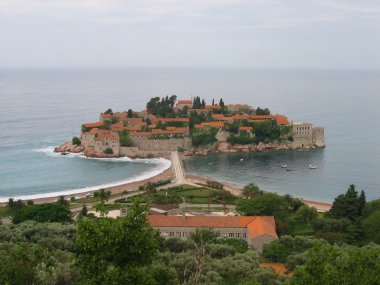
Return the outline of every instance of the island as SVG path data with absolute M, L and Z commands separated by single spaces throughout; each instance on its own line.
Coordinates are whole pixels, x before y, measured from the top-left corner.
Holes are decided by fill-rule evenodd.
M 135 158 L 168 157 L 172 151 L 179 151 L 183 156 L 206 155 L 211 152 L 258 152 L 278 150 L 289 150 L 319 148 L 325 147 L 324 128 L 314 126 L 310 123 L 290 121 L 287 116 L 279 114 L 272 114 L 268 108 L 254 108 L 245 104 L 225 104 L 222 98 L 216 104 L 214 98 L 210 105 L 198 96 L 188 100 L 178 100 L 176 95 L 151 98 L 143 111 L 136 111 L 130 110 L 119 112 L 114 112 L 110 109 L 100 114 L 99 121 L 83 124 L 80 136 L 72 139 L 54 150 L 63 154 L 73 152 L 77 153 L 82 152 L 87 157 L 121 157 L 125 156 Z

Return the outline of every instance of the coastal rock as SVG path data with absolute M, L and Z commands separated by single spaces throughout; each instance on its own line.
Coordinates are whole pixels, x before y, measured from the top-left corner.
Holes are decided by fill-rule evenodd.
M 100 158 L 110 158 L 117 157 L 117 156 L 110 154 L 100 153 L 96 152 L 94 148 L 90 147 L 89 147 L 87 148 L 86 148 L 83 154 L 87 157 Z
M 54 152 L 65 153 L 78 153 L 83 152 L 85 148 L 84 147 L 83 145 L 77 146 L 79 145 L 73 145 L 71 141 L 66 141 L 65 143 L 60 146 L 55 148 L 54 151 Z

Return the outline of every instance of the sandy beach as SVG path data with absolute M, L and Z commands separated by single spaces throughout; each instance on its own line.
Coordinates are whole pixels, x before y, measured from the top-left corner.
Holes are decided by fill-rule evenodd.
M 329 211 L 332 205 L 331 203 L 320 202 L 316 201 L 305 200 L 301 198 L 304 203 L 309 206 L 312 207 L 316 208 L 318 212 L 325 212 Z M 212 179 L 200 176 L 186 174 L 186 178 L 189 182 L 196 183 L 205 184 Z M 221 183 L 224 185 L 224 189 L 228 191 L 237 196 L 240 196 L 242 188 L 238 186 L 234 185 L 227 184 L 223 182 Z
M 205 184 L 212 179 L 205 177 L 195 175 L 187 174 L 185 173 L 181 162 L 179 156 L 177 152 L 173 152 L 171 157 L 165 157 L 166 159 L 170 159 L 172 163 L 170 167 L 161 173 L 153 177 L 137 181 L 116 186 L 108 187 L 103 188 L 111 192 L 113 194 L 118 194 L 125 191 L 130 192 L 138 190 L 138 187 L 147 183 L 148 182 L 152 182 L 169 179 L 174 180 L 174 184 L 184 184 L 186 183 L 195 185 L 196 184 Z M 302 199 L 305 204 L 309 206 L 314 207 L 320 212 L 326 212 L 331 208 L 332 204 L 323 202 L 314 201 L 306 200 Z M 224 189 L 228 191 L 237 196 L 240 196 L 242 188 L 236 185 L 233 185 L 222 182 L 219 182 L 224 185 Z M 60 195 L 52 193 L 52 197 L 48 197 L 32 199 L 35 204 L 47 203 L 56 201 L 57 197 Z M 80 197 L 85 196 L 85 193 L 72 193 L 74 194 L 63 195 L 68 198 L 79 196 Z M 7 203 L 0 203 L 1 206 Z M 91 193 L 95 191 L 89 191 Z

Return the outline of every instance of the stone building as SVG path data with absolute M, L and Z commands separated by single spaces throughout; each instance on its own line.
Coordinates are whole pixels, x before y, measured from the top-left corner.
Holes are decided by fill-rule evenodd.
M 309 123 L 305 123 L 293 122 L 292 133 L 293 139 L 293 143 L 295 146 L 302 147 L 310 147 L 314 146 L 319 147 L 324 147 L 325 144 L 324 139 L 324 128 L 320 127 L 313 127 L 313 125 Z
M 243 240 L 250 246 L 261 252 L 264 245 L 278 238 L 275 228 L 275 221 L 273 216 L 183 216 L 170 216 L 150 215 L 148 219 L 153 228 L 159 229 L 161 237 L 177 237 L 183 239 L 188 238 L 190 234 L 195 232 L 197 228 L 210 228 L 214 230 L 217 235 L 227 238 L 235 238 Z
M 120 152 L 120 144 L 119 137 L 111 134 L 99 134 L 94 140 L 94 148 L 97 153 L 104 153 L 105 150 L 109 148 L 113 150 L 113 155 L 118 156 Z
M 178 100 L 176 105 L 176 109 L 181 110 L 185 107 L 192 108 L 193 106 L 193 101 L 191 100 Z

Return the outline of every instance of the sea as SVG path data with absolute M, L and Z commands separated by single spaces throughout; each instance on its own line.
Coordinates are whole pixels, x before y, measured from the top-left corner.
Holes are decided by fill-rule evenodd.
M 358 190 L 364 190 L 368 200 L 380 198 L 380 71 L 372 70 L 249 69 L 227 68 L 138 68 L 67 69 L 34 69 L 0 70 L 0 202 L 12 197 L 26 199 L 61 194 L 89 191 L 104 186 L 118 185 L 151 177 L 170 167 L 170 162 L 164 159 L 96 159 L 86 158 L 80 154 L 63 156 L 53 152 L 54 147 L 79 134 L 81 123 L 98 121 L 99 113 L 111 108 L 115 111 L 123 111 L 128 109 L 143 110 L 150 97 L 176 95 L 181 99 L 188 99 L 198 95 L 210 103 L 213 98 L 218 102 L 221 97 L 227 103 L 244 103 L 256 107 L 267 107 L 274 113 L 284 114 L 294 121 L 311 123 L 325 128 L 326 149 L 244 154 L 213 154 L 206 157 L 193 157 L 185 160 L 184 164 L 187 172 L 204 176 L 241 186 L 254 182 L 264 190 L 314 200 L 330 202 L 338 195 L 345 192 L 350 184 L 355 184 Z M 314 165 L 317 169 L 310 169 L 308 165 Z

